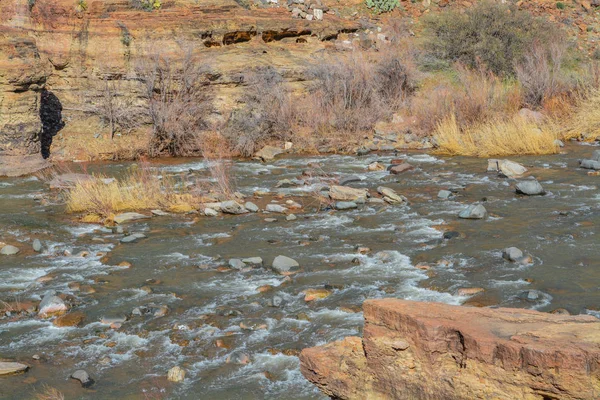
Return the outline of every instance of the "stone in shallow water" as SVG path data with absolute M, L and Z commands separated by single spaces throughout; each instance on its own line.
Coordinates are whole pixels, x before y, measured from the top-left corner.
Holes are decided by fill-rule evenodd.
M 21 250 L 15 246 L 10 245 L 6 245 L 0 250 L 0 254 L 5 255 L 16 255 Z
M 468 219 L 482 219 L 487 217 L 487 211 L 483 205 L 479 204 L 472 204 L 458 214 L 459 218 Z
M 259 211 L 259 207 L 255 204 L 251 202 L 246 202 L 244 205 L 244 207 L 248 210 L 252 212 L 257 212 Z
M 179 382 L 183 382 L 185 377 L 185 370 L 178 366 L 175 366 L 168 371 L 167 378 L 169 381 L 179 383 Z
M 35 238 L 32 244 L 33 250 L 37 252 L 41 252 L 43 248 L 43 246 L 40 240 Z
M 515 247 L 508 247 L 510 248 L 505 248 L 502 253 L 503 258 L 512 262 L 516 262 L 517 261 L 523 257 L 523 252 L 519 249 Z
M 262 265 L 263 263 L 263 259 L 260 257 L 251 257 L 247 258 L 241 259 L 243 260 L 241 261 L 247 264 L 258 265 Z
M 359 206 L 354 202 L 346 201 L 339 201 L 335 203 L 335 208 L 338 210 L 342 210 L 355 209 Z
M 76 370 L 71 376 L 71 378 L 77 380 L 81 383 L 82 387 L 87 388 L 93 385 L 95 381 L 93 380 L 85 370 Z
M 27 365 L 16 362 L 8 362 L 0 361 L 0 376 L 4 375 L 8 375 L 15 374 L 27 371 L 29 367 Z
M 228 263 L 231 268 L 238 270 L 242 269 L 246 267 L 245 263 L 243 261 L 239 259 L 230 259 Z
M 135 235 L 124 236 L 120 241 L 122 243 L 132 243 L 138 240 L 139 238 Z
M 204 214 L 207 216 L 213 217 L 218 216 L 218 211 L 215 210 L 211 208 L 205 208 L 204 210 Z
M 299 269 L 299 263 L 291 258 L 282 255 L 278 255 L 274 260 L 272 264 L 272 268 L 277 272 L 281 274 L 286 274 Z
M 240 204 L 233 200 L 228 200 L 230 201 L 225 201 L 221 203 L 221 211 L 228 214 L 234 214 L 234 215 L 247 213 L 248 211 Z
M 530 179 L 532 180 L 527 180 L 521 181 L 516 184 L 516 191 L 518 194 L 522 194 L 530 196 L 541 195 L 545 194 L 545 191 L 538 181 L 534 179 Z
M 347 201 L 359 201 L 365 202 L 368 195 L 368 189 L 357 189 L 344 186 L 336 185 L 332 185 L 329 191 L 329 195 L 332 200 Z
M 278 204 L 268 204 L 266 207 L 266 211 L 270 212 L 279 213 L 286 213 L 288 209 Z
M 407 200 L 406 199 L 405 197 L 398 194 L 392 189 L 387 187 L 386 187 L 381 186 L 377 188 L 378 193 L 382 195 L 384 200 L 388 203 L 393 204 L 401 203 Z
M 128 213 L 123 213 L 116 215 L 113 219 L 114 222 L 118 224 L 122 224 L 123 223 L 137 220 L 150 218 L 150 216 L 134 212 L 126 212 Z
M 64 314 L 68 309 L 68 308 L 64 301 L 59 297 L 53 294 L 48 293 L 44 297 L 40 303 L 38 308 L 39 308 L 38 314 L 43 317 L 48 317 L 48 316 Z
M 451 191 L 445 190 L 440 190 L 438 193 L 437 197 L 445 200 L 451 198 L 453 195 Z

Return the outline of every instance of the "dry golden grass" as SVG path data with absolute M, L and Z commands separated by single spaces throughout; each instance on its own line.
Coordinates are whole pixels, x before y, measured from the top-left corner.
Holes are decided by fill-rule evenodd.
M 176 179 L 169 177 L 161 179 L 143 167 L 130 170 L 124 178 L 107 183 L 103 183 L 101 175 L 92 180 L 79 182 L 65 193 L 68 212 L 85 212 L 84 221 L 97 222 L 96 216 L 106 218 L 117 212 L 137 210 L 162 209 L 167 209 L 173 212 L 186 212 L 195 209 L 195 205 L 199 203 L 201 197 L 190 188 L 179 184 Z
M 63 394 L 57 389 L 49 386 L 45 386 L 43 392 L 41 393 L 37 393 L 35 398 L 38 400 L 64 400 L 65 398 Z
M 468 126 L 461 129 L 453 115 L 439 123 L 434 135 L 437 145 L 437 154 L 484 157 L 497 156 L 522 155 L 553 154 L 558 152 L 558 147 L 554 142 L 557 137 L 556 130 L 549 124 L 540 129 L 536 124 L 519 117 L 515 117 L 511 119 L 492 119 L 488 121 Z
M 579 101 L 575 108 L 575 110 L 570 116 L 563 134 L 563 139 L 580 138 L 591 141 L 600 136 L 600 89 L 595 89 Z

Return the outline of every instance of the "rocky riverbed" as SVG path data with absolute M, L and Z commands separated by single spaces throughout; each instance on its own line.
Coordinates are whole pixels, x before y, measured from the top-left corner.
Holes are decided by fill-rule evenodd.
M 301 375 L 298 354 L 304 348 L 362 334 L 364 299 L 385 297 L 476 306 L 503 306 L 598 316 L 600 196 L 599 177 L 578 160 L 593 160 L 594 146 L 568 144 L 560 155 L 509 158 L 528 169 L 524 172 L 509 163 L 470 158 L 444 158 L 421 152 L 368 154 L 363 156 L 283 157 L 268 163 L 235 160 L 230 171 L 238 191 L 246 196 L 237 202 L 250 212 L 236 215 L 222 213 L 223 204 L 183 215 L 158 212 L 112 227 L 77 222 L 51 195 L 48 184 L 35 177 L 1 179 L 0 184 L 0 221 L 2 249 L 0 256 L 0 360 L 30 367 L 25 373 L 0 377 L 0 398 L 29 399 L 49 385 L 63 392 L 66 398 L 199 398 L 267 398 L 312 399 L 324 396 Z M 204 160 L 186 159 L 155 162 L 151 167 L 157 174 L 210 180 Z M 124 164 L 87 164 L 88 172 L 119 177 L 130 165 Z M 337 194 L 325 204 L 314 199 L 330 197 Z

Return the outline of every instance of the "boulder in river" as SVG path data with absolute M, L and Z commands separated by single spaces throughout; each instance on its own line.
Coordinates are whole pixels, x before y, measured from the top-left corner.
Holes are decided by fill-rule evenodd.
M 287 208 L 282 206 L 278 204 L 268 204 L 266 207 L 266 211 L 276 213 L 285 213 L 288 211 Z
M 113 219 L 113 221 L 118 224 L 122 224 L 123 223 L 137 220 L 150 218 L 150 216 L 134 212 L 125 212 L 127 213 L 123 213 L 116 215 Z
M 367 166 L 367 169 L 370 171 L 383 171 L 386 169 L 384 165 L 378 162 L 373 162 Z
M 275 159 L 278 155 L 282 154 L 286 151 L 285 150 L 280 148 L 268 145 L 264 146 L 261 150 L 256 153 L 254 157 L 263 161 L 271 161 Z
M 32 245 L 34 251 L 37 252 L 41 252 L 43 248 L 42 242 L 40 240 L 36 238 L 33 242 Z
M 228 263 L 231 268 L 238 270 L 240 270 L 246 267 L 246 265 L 242 260 L 238 259 L 230 259 Z
M 257 265 L 262 265 L 263 263 L 263 259 L 260 257 L 248 257 L 250 258 L 246 258 L 242 259 L 242 262 L 246 263 L 244 264 Z
M 79 381 L 80 382 L 82 387 L 87 388 L 93 385 L 95 382 L 89 375 L 85 370 L 78 370 L 71 374 L 71 378 Z
M 299 269 L 300 266 L 299 263 L 291 258 L 282 255 L 278 255 L 274 260 L 272 264 L 272 268 L 277 272 L 281 274 L 288 274 L 295 271 Z
M 515 247 L 508 247 L 510 248 L 505 248 L 502 252 L 502 257 L 507 260 L 512 262 L 516 262 L 523 258 L 523 252 L 519 249 Z
M 240 204 L 233 200 L 228 200 L 230 201 L 225 201 L 220 204 L 221 211 L 228 214 L 243 214 L 248 212 L 248 210 L 246 209 Z
M 205 208 L 203 211 L 205 216 L 214 217 L 218 216 L 218 211 L 212 208 Z
M 64 315 L 57 317 L 53 322 L 54 325 L 58 327 L 78 327 L 82 325 L 85 319 L 85 314 L 81 312 L 71 312 Z
M 592 154 L 591 158 L 589 158 L 593 161 L 599 161 L 600 163 L 600 150 L 595 150 Z
M 329 190 L 329 195 L 332 200 L 341 201 L 356 201 L 365 202 L 368 196 L 368 190 L 363 188 L 364 189 L 358 189 L 345 186 L 336 185 L 332 185 Z
M 579 163 L 580 168 L 586 169 L 599 170 L 600 170 L 600 161 L 590 160 L 580 160 Z
M 527 172 L 527 168 L 520 164 L 506 159 L 499 160 L 497 159 L 488 159 L 488 172 L 498 172 L 504 176 L 509 178 L 513 178 L 521 176 Z
M 43 298 L 38 307 L 38 315 L 43 317 L 47 317 L 57 315 L 62 315 L 68 311 L 68 307 L 62 299 L 56 295 L 51 293 L 47 293 Z
M 377 189 L 378 193 L 382 195 L 383 196 L 383 200 L 390 204 L 395 204 L 402 203 L 406 201 L 405 197 L 398 194 L 392 189 L 387 187 L 381 186 L 380 185 Z
M 18 247 L 11 245 L 4 245 L 0 251 L 0 254 L 5 255 L 16 255 L 20 251 Z
M 529 179 L 520 181 L 516 185 L 516 193 L 530 196 L 541 195 L 545 194 L 545 191 L 541 185 L 537 180 L 533 179 Z
M 20 373 L 25 372 L 30 368 L 26 365 L 21 363 L 16 362 L 12 362 L 0 361 L 0 376 L 7 375 L 17 374 Z
M 452 196 L 453 198 L 453 193 L 451 191 L 447 190 L 440 190 L 438 193 L 437 197 L 445 200 L 450 199 Z
M 479 204 L 472 204 L 465 209 L 460 212 L 458 216 L 463 219 L 483 219 L 487 217 L 487 210 L 483 205 Z
M 259 211 L 259 207 L 255 204 L 251 202 L 247 202 L 244 204 L 244 208 L 251 212 L 255 212 L 254 213 Z
M 415 167 L 408 163 L 404 162 L 395 165 L 391 165 L 388 169 L 391 174 L 400 174 L 407 171 L 415 169 L 413 168 Z
M 598 372 L 590 372 L 589 360 L 600 360 L 600 320 L 588 315 L 569 316 L 557 315 L 525 309 L 489 308 L 454 306 L 438 303 L 408 301 L 397 299 L 365 300 L 363 307 L 365 322 L 362 337 L 348 337 L 340 341 L 303 350 L 300 356 L 302 374 L 328 396 L 343 399 L 397 398 L 410 399 L 477 399 L 490 397 L 486 394 L 497 393 L 491 397 L 520 400 L 539 398 L 568 399 L 594 399 L 598 393 Z

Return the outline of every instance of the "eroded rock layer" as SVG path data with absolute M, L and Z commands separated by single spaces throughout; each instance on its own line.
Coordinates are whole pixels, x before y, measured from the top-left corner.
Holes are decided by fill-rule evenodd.
M 364 304 L 365 329 L 363 338 L 352 337 L 323 346 L 306 349 L 301 353 L 301 368 L 304 376 L 332 398 L 349 399 L 592 399 L 600 397 L 600 321 L 592 316 L 565 316 L 520 309 L 459 307 L 436 303 L 425 303 L 393 299 L 367 300 Z

